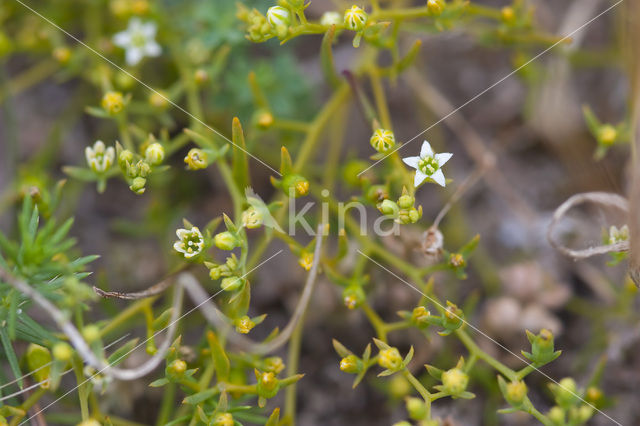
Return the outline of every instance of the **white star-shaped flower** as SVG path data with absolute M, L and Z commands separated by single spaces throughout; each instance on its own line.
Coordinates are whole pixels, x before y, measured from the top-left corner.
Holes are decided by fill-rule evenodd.
M 421 148 L 420 156 L 416 156 L 403 158 L 403 162 L 416 170 L 414 181 L 414 186 L 418 187 L 424 180 L 428 178 L 444 187 L 446 183 L 444 174 L 440 168 L 452 157 L 453 153 L 434 153 L 434 152 L 430 144 L 425 140 Z
M 152 57 L 159 56 L 161 52 L 161 47 L 155 40 L 157 29 L 157 25 L 153 22 L 143 22 L 138 18 L 134 17 L 129 20 L 128 26 L 126 30 L 115 34 L 113 37 L 113 43 L 121 48 L 125 49 L 125 58 L 128 65 L 133 66 L 137 64 L 146 56 Z
M 184 229 L 177 229 L 176 234 L 180 240 L 174 243 L 173 248 L 180 253 L 186 258 L 191 258 L 199 254 L 204 248 L 204 239 L 200 231 L 197 227 L 193 226 L 190 230 Z

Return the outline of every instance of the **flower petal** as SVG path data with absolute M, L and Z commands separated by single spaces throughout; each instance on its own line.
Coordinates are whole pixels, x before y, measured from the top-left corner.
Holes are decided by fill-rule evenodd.
M 183 248 L 182 242 L 180 241 L 176 241 L 173 246 L 174 250 L 175 250 L 181 253 L 186 253 L 186 252 Z
M 418 170 L 417 169 L 415 174 L 414 181 L 414 186 L 417 188 L 428 176 L 420 171 Z
M 157 26 L 152 22 L 148 22 L 143 24 L 140 26 L 140 32 L 148 39 L 154 39 L 157 31 Z
M 417 170 L 418 164 L 419 160 L 420 162 L 420 157 L 416 156 L 411 156 L 413 157 L 407 157 L 402 159 L 403 162 L 413 168 L 416 168 Z
M 114 44 L 119 47 L 124 48 L 128 47 L 131 43 L 131 36 L 129 32 L 127 31 L 123 31 L 115 34 L 112 39 Z
M 434 174 L 430 176 L 431 179 L 443 187 L 445 187 L 446 183 L 445 177 L 441 169 L 438 169 Z
M 179 229 L 177 229 L 176 232 L 177 237 L 181 240 L 183 240 L 185 236 L 188 232 L 188 230 L 181 228 Z
M 152 40 L 148 41 L 144 48 L 146 56 L 153 57 L 159 56 L 160 55 L 162 50 L 159 44 Z
M 144 52 L 140 48 L 134 47 L 128 47 L 126 51 L 125 58 L 128 65 L 133 66 L 139 63 L 144 56 Z
M 434 155 L 433 149 L 428 141 L 424 140 L 421 148 L 420 155 L 421 158 L 429 157 Z
M 440 167 L 441 167 L 454 155 L 451 153 L 437 153 L 439 154 L 435 154 L 435 158 L 437 161 Z

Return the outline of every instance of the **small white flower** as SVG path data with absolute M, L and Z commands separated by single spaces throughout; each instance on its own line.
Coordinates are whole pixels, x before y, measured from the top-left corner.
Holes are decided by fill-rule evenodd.
M 342 23 L 343 21 L 342 17 L 339 12 L 333 11 L 328 11 L 323 14 L 320 21 L 321 24 L 327 26 L 334 25 L 338 25 Z
M 420 156 L 418 156 L 403 158 L 403 162 L 416 170 L 414 182 L 414 186 L 418 187 L 424 180 L 428 178 L 434 181 L 444 187 L 446 182 L 441 167 L 452 157 L 453 153 L 441 153 L 435 154 L 431 146 L 425 139 L 421 148 Z
M 138 18 L 134 17 L 129 20 L 127 29 L 114 35 L 113 40 L 114 44 L 124 49 L 126 61 L 128 65 L 133 66 L 137 64 L 146 56 L 152 57 L 159 56 L 161 52 L 161 47 L 155 40 L 157 29 L 157 25 L 153 22 L 143 22 Z
M 609 230 L 609 237 L 608 244 L 616 244 L 625 241 L 629 240 L 629 229 L 627 225 L 623 225 L 619 230 L 616 226 L 611 226 Z
M 268 9 L 266 16 L 269 23 L 273 28 L 284 27 L 288 27 L 291 22 L 291 16 L 289 10 L 281 6 L 273 6 Z
M 177 229 L 176 234 L 180 240 L 174 243 L 173 248 L 177 251 L 183 254 L 185 258 L 191 258 L 199 254 L 204 248 L 204 239 L 198 228 L 194 226 L 190 230 L 184 229 Z
M 113 164 L 115 157 L 115 151 L 113 147 L 105 147 L 105 144 L 99 140 L 94 143 L 93 147 L 85 147 L 85 155 L 88 166 L 96 173 L 102 173 L 108 170 Z

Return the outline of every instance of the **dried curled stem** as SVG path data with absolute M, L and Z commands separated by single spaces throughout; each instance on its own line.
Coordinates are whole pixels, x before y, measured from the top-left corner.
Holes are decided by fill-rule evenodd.
M 229 340 L 247 352 L 262 354 L 270 353 L 278 349 L 288 341 L 307 308 L 314 289 L 320 261 L 324 226 L 320 225 L 317 233 L 314 254 L 314 260 L 305 284 L 304 288 L 293 315 L 281 333 L 268 342 L 255 342 L 244 336 L 233 332 L 229 333 Z M 217 329 L 227 332 L 231 331 L 231 320 L 224 315 L 211 300 L 210 296 L 191 273 L 182 273 L 177 279 L 177 287 L 184 288 L 189 296 L 208 322 Z M 106 292 L 94 287 L 94 291 L 102 297 L 111 297 L 130 300 L 154 296 L 167 289 L 174 282 L 169 277 L 163 281 L 143 291 L 134 293 Z
M 174 295 L 172 315 L 169 324 L 166 328 L 167 332 L 166 338 L 158 349 L 157 353 L 140 366 L 130 369 L 117 368 L 96 357 L 76 327 L 69 321 L 64 313 L 32 287 L 24 281 L 16 277 L 4 268 L 0 267 L 0 278 L 30 298 L 53 318 L 57 325 L 65 334 L 84 362 L 97 370 L 97 374 L 103 374 L 121 380 L 135 380 L 148 374 L 164 361 L 166 355 L 174 338 L 183 298 L 182 286 L 176 286 Z M 138 345 L 123 357 L 144 344 L 146 340 Z M 162 332 L 164 329 L 156 333 L 153 337 Z
M 626 213 L 629 211 L 629 202 L 623 197 L 614 193 L 598 192 L 590 192 L 573 195 L 569 198 L 556 209 L 547 231 L 547 239 L 552 246 L 562 253 L 574 259 L 582 259 L 601 254 L 612 252 L 629 251 L 629 241 L 624 241 L 613 244 L 603 245 L 578 250 L 572 249 L 565 246 L 553 239 L 553 232 L 558 224 L 570 209 L 577 205 L 589 202 L 603 206 L 616 208 Z
M 321 254 L 323 228 L 321 224 L 317 230 L 314 254 L 314 259 L 301 296 L 293 314 L 285 328 L 274 338 L 266 342 L 255 342 L 245 336 L 231 332 L 228 337 L 231 342 L 248 352 L 262 355 L 273 352 L 286 344 L 306 311 L 315 286 Z M 229 331 L 231 321 L 208 299 L 207 302 L 203 304 L 199 308 L 209 323 L 219 329 Z M 193 275 L 185 273 L 181 275 L 179 282 L 186 289 L 188 294 L 195 303 L 207 299 L 208 295 Z

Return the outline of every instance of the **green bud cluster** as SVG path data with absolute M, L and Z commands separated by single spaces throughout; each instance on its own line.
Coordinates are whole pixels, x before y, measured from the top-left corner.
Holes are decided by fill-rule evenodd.
M 406 187 L 403 187 L 402 195 L 398 198 L 397 202 L 387 199 L 382 200 L 377 206 L 379 211 L 383 214 L 394 218 L 396 223 L 407 224 L 416 223 L 422 216 L 422 206 L 415 208 L 414 206 L 415 202 L 415 198 L 407 191 Z

